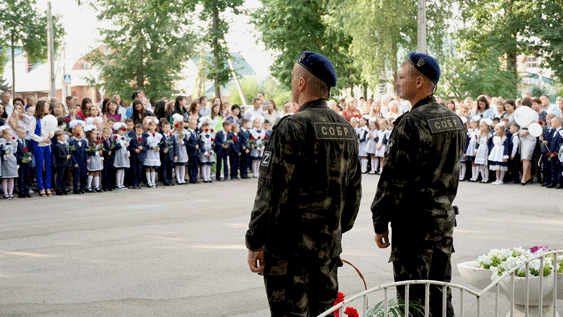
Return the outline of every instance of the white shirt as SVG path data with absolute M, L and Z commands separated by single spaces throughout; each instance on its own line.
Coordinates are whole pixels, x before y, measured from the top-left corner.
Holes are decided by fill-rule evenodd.
M 256 110 L 253 108 L 246 110 L 244 117 L 245 118 L 249 120 L 250 120 L 252 116 L 256 115 L 260 115 L 262 116 L 264 115 L 264 111 L 260 108 L 257 110 Z
M 48 133 L 42 129 L 41 130 L 41 135 L 39 136 L 35 134 L 35 130 L 37 125 L 36 119 L 32 119 L 29 125 L 30 129 L 29 131 L 30 133 L 30 137 L 33 141 L 37 142 L 39 147 L 43 147 L 51 145 L 43 142 L 44 139 L 51 139 L 53 135 Z

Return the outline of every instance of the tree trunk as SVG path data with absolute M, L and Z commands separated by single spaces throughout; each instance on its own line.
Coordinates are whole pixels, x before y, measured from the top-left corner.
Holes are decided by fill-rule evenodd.
M 366 101 L 369 99 L 368 94 L 368 87 L 367 83 L 364 83 L 363 87 L 363 91 L 364 97 Z
M 212 42 L 213 47 L 214 63 L 215 76 L 214 80 L 215 92 L 215 96 L 221 98 L 221 91 L 219 83 L 219 50 L 218 35 L 219 13 L 218 8 L 214 6 L 213 11 L 212 31 L 213 33 L 213 44 Z
M 15 98 L 15 55 L 14 50 L 15 40 L 15 36 L 13 32 L 11 34 L 11 49 L 12 75 L 12 98 Z
M 353 75 L 353 71 L 354 70 L 350 69 L 350 88 L 351 92 L 350 93 L 350 97 L 354 97 L 354 88 Z

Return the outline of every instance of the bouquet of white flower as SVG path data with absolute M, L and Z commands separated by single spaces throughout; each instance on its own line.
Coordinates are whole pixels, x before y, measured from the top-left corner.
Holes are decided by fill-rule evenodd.
M 534 247 L 529 250 L 525 250 L 521 248 L 507 249 L 498 250 L 498 249 L 491 250 L 488 254 L 480 256 L 477 260 L 482 268 L 489 269 L 493 272 L 491 279 L 494 281 L 501 277 L 505 273 L 518 266 L 526 261 L 547 251 L 549 251 L 549 248 L 543 247 Z M 554 266 L 552 256 L 547 256 L 543 262 L 543 266 L 542 268 L 540 259 L 536 259 L 530 262 L 528 266 L 530 276 L 548 276 L 553 272 Z M 521 277 L 526 277 L 526 267 L 524 266 L 516 270 L 516 276 Z M 561 269 L 560 265 L 556 266 Z

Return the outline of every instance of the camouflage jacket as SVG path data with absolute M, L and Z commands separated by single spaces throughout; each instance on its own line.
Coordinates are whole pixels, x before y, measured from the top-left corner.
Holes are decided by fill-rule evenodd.
M 357 215 L 361 198 L 361 174 L 358 158 L 358 142 L 352 126 L 339 115 L 327 107 L 325 100 L 316 100 L 308 103 L 301 107 L 296 114 L 285 117 L 275 126 L 261 162 L 257 193 L 246 237 L 246 247 L 251 250 L 265 249 L 266 274 L 272 274 L 281 267 L 280 275 L 290 259 L 305 259 L 311 263 L 322 262 L 341 255 L 341 234 L 351 229 Z
M 389 141 L 383 170 L 371 208 L 375 232 L 380 234 L 387 231 L 389 221 L 393 228 L 393 248 L 400 247 L 403 242 L 418 237 L 423 239 L 429 235 L 440 235 L 443 222 L 453 221 L 454 215 L 452 203 L 456 195 L 459 181 L 460 159 L 463 152 L 466 139 L 466 129 L 460 118 L 441 104 L 437 103 L 432 96 L 420 101 L 409 111 L 397 119 Z M 396 231 L 400 231 L 401 235 L 396 235 Z

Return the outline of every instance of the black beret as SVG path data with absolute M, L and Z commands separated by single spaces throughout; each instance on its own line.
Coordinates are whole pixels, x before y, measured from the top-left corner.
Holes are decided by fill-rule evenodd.
M 303 51 L 297 61 L 298 64 L 302 66 L 310 72 L 315 76 L 324 82 L 330 87 L 335 87 L 337 82 L 337 77 L 333 66 L 331 62 L 324 56 L 315 52 Z
M 440 77 L 441 72 L 439 64 L 435 58 L 426 54 L 420 53 L 411 52 L 408 57 L 408 59 L 418 71 L 433 82 L 436 86 L 438 84 Z

